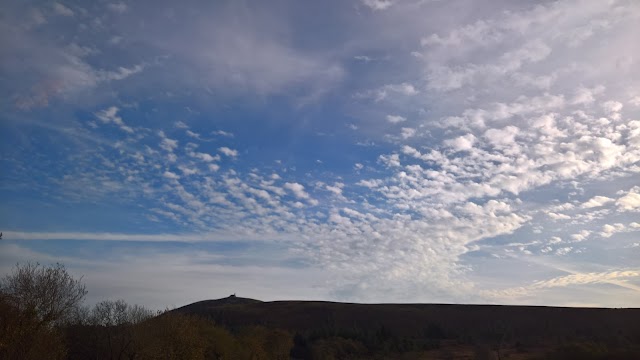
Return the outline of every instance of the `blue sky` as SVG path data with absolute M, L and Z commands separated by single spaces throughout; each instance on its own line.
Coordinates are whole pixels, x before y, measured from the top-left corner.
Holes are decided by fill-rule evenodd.
M 160 308 L 235 294 L 266 300 L 311 299 L 368 302 L 434 302 L 526 304 L 622 307 L 640 305 L 640 48 L 635 35 L 640 31 L 640 7 L 634 0 L 577 0 L 526 2 L 482 1 L 354 0 L 310 3 L 294 1 L 195 1 L 77 2 L 22 1 L 4 4 L 0 20 L 0 109 L 0 198 L 0 273 L 7 274 L 17 261 L 61 262 L 88 284 L 90 302 L 111 297 Z

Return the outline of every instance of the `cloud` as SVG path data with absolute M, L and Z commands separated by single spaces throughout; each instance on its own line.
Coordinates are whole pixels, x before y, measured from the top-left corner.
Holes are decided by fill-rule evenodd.
M 192 156 L 201 159 L 202 161 L 209 162 L 218 161 L 220 160 L 220 156 L 219 155 L 213 156 L 207 153 L 201 153 L 196 152 L 189 154 Z
M 612 271 L 596 273 L 595 272 L 587 273 L 581 273 L 562 276 L 547 280 L 535 282 L 531 287 L 539 289 L 546 288 L 563 287 L 575 285 L 580 285 L 600 283 L 607 283 L 621 279 L 633 278 L 640 277 L 640 273 L 636 270 L 623 270 L 619 271 Z
M 178 175 L 170 171 L 165 171 L 163 174 L 164 177 L 171 180 L 178 180 L 181 178 Z
M 640 208 L 640 193 L 639 188 L 635 187 L 621 197 L 616 200 L 616 204 L 620 210 L 627 211 L 634 211 Z
M 588 201 L 582 204 L 581 208 L 587 209 L 596 207 L 600 207 L 612 202 L 616 200 L 603 196 L 595 196 Z
M 555 254 L 561 256 L 566 255 L 572 251 L 574 249 L 571 247 L 564 247 L 556 250 Z
M 214 131 L 210 134 L 219 135 L 221 136 L 233 138 L 234 136 L 234 134 L 232 133 L 220 130 L 216 130 L 218 131 Z
M 178 88 L 203 88 L 229 96 L 286 94 L 302 104 L 311 102 L 323 96 L 343 79 L 345 72 L 341 63 L 328 51 L 302 45 L 292 40 L 294 21 L 274 21 L 273 17 L 282 15 L 278 10 L 257 4 L 249 6 L 230 3 L 201 4 L 197 13 L 188 10 L 189 6 L 169 11 L 169 3 L 161 2 L 152 8 L 131 7 L 122 2 L 106 3 L 104 9 L 113 15 L 122 14 L 117 23 L 104 21 L 105 14 L 94 8 L 73 10 L 60 3 L 52 4 L 53 12 L 65 18 L 50 24 L 40 10 L 32 10 L 30 26 L 25 26 L 24 11 L 27 6 L 15 6 L 7 10 L 11 12 L 2 22 L 2 30 L 11 29 L 12 35 L 2 42 L 12 57 L 21 58 L 21 62 L 4 62 L 6 72 L 14 74 L 22 83 L 20 91 L 14 91 L 18 108 L 27 110 L 48 105 L 53 98 L 62 98 L 66 101 L 84 98 L 96 99 L 110 90 L 108 83 L 128 79 L 132 87 L 123 86 L 119 91 L 148 91 L 158 88 L 139 78 L 144 69 L 150 68 L 155 84 L 173 88 L 173 94 L 179 93 Z M 81 45 L 91 44 L 100 48 L 101 60 L 83 58 L 63 49 L 71 41 L 78 41 L 82 34 Z M 156 20 L 167 17 L 170 12 L 173 20 L 188 24 L 178 31 L 167 31 L 165 24 Z M 72 17 L 91 17 L 94 21 L 83 21 L 81 26 L 74 26 Z M 52 41 L 46 34 L 50 31 L 62 34 Z M 33 26 L 50 27 L 45 31 L 31 31 Z M 97 30 L 107 38 L 106 42 L 98 41 Z M 141 21 L 145 23 L 145 32 L 136 31 Z M 133 64 L 127 62 L 133 59 L 141 60 Z M 296 88 L 293 97 L 289 90 Z
M 148 13 L 146 17 L 153 29 L 137 36 L 138 41 L 157 47 L 163 53 L 171 54 L 175 63 L 189 75 L 183 85 L 189 87 L 204 83 L 212 92 L 223 93 L 227 96 L 260 96 L 283 95 L 295 97 L 302 104 L 322 96 L 342 80 L 345 74 L 342 64 L 333 57 L 332 51 L 326 51 L 294 41 L 297 31 L 294 21 L 282 16 L 278 9 L 258 3 L 250 5 L 229 2 L 221 3 L 200 4 L 198 13 L 183 11 L 174 11 L 175 17 L 186 24 L 179 32 L 167 31 L 164 24 L 153 20 L 163 9 Z M 128 24 L 132 31 L 138 25 Z M 189 37 L 188 43 L 182 40 Z
M 225 155 L 229 157 L 236 157 L 238 154 L 237 150 L 234 150 L 227 147 L 220 147 L 218 150 Z
M 571 237 L 575 242 L 579 242 L 583 241 L 587 239 L 591 233 L 591 231 L 586 230 L 582 230 L 579 232 L 571 235 Z
M 406 121 L 406 118 L 398 115 L 387 115 L 386 118 L 387 121 L 394 124 Z
M 122 130 L 128 133 L 133 133 L 134 131 L 133 129 L 125 124 L 121 117 L 117 115 L 119 111 L 118 107 L 112 106 L 107 109 L 100 111 L 95 114 L 102 122 L 107 124 L 111 123 L 116 125 Z
M 456 151 L 468 151 L 472 149 L 476 139 L 473 134 L 466 134 L 468 135 L 461 136 L 454 139 L 445 140 L 444 145 L 450 147 Z
M 333 185 L 326 185 L 325 189 L 331 192 L 337 196 L 341 196 L 343 190 L 341 189 L 345 186 L 344 185 L 343 183 L 336 183 L 332 186 Z
M 120 66 L 114 71 L 106 71 L 102 70 L 97 72 L 98 80 L 103 81 L 108 81 L 121 80 L 125 79 L 134 74 L 139 73 L 145 69 L 145 65 L 139 64 L 129 68 Z
M 301 199 L 307 200 L 311 205 L 317 205 L 318 201 L 314 199 L 311 198 L 309 194 L 305 191 L 305 189 L 303 185 L 298 183 L 294 183 L 286 182 L 283 187 L 288 190 L 292 192 L 296 198 Z
M 189 126 L 182 121 L 178 121 L 174 123 L 174 125 L 175 127 L 181 129 L 189 129 Z
M 160 143 L 160 147 L 166 151 L 169 152 L 173 152 L 178 146 L 178 142 L 177 140 L 164 137 L 161 141 Z
M 361 61 L 364 61 L 366 63 L 374 60 L 374 59 L 368 56 L 362 55 L 358 55 L 354 56 L 354 59 Z
M 34 251 L 21 244 L 0 244 L 0 273 L 8 274 L 15 262 L 36 261 L 46 265 L 62 261 L 70 274 L 76 278 L 81 278 L 89 291 L 86 299 L 88 306 L 109 298 L 121 298 L 130 303 L 137 303 L 157 310 L 180 306 L 204 299 L 225 297 L 232 293 L 268 301 L 281 300 L 294 298 L 312 300 L 322 297 L 328 277 L 322 271 L 306 267 L 292 267 L 287 265 L 287 261 L 292 262 L 294 258 L 257 244 L 257 249 L 226 250 L 224 255 L 185 247 L 157 248 L 150 251 L 148 246 L 138 247 L 132 243 L 115 242 L 97 256 L 88 259 L 66 251 L 64 256 L 55 256 L 44 252 Z M 132 252 L 131 249 L 146 249 L 142 252 Z M 265 254 L 269 254 L 270 261 L 264 261 Z M 256 280 L 265 285 L 255 284 Z
M 70 17 L 74 16 L 74 12 L 71 9 L 64 5 L 60 3 L 57 2 L 53 4 L 53 8 L 54 12 L 58 15 L 69 17 Z
M 380 87 L 378 89 L 355 93 L 354 97 L 360 99 L 372 99 L 378 102 L 384 100 L 393 95 L 414 96 L 420 93 L 414 86 L 415 85 L 405 82 L 397 84 L 387 84 Z
M 555 220 L 568 220 L 572 218 L 568 215 L 556 213 L 553 212 L 549 212 L 547 215 L 551 218 Z
M 362 0 L 362 4 L 369 8 L 373 10 L 384 10 L 392 6 L 393 5 L 393 1 L 389 0 Z
M 401 130 L 401 136 L 403 139 L 407 139 L 414 136 L 416 132 L 416 130 L 412 128 L 403 127 Z
M 119 3 L 111 3 L 107 4 L 107 8 L 111 11 L 115 13 L 123 13 L 127 12 L 128 8 L 129 7 L 125 4 L 121 2 Z
M 620 223 L 617 223 L 613 224 L 605 224 L 602 228 L 602 232 L 599 234 L 603 237 L 608 238 L 612 236 L 614 234 L 618 232 L 621 232 L 625 230 L 625 225 Z
M 628 280 L 640 277 L 640 272 L 636 269 L 626 269 L 624 270 L 616 270 L 600 272 L 575 272 L 568 275 L 558 276 L 550 279 L 537 281 L 527 286 L 519 287 L 485 293 L 490 297 L 509 298 L 519 298 L 537 294 L 546 289 L 562 288 L 578 286 L 604 284 L 610 284 L 640 292 L 640 288 L 632 284 Z
M 187 233 L 165 234 L 146 234 L 124 233 L 70 232 L 32 232 L 10 231 L 4 231 L 5 239 L 16 240 L 85 240 L 108 241 L 125 241 L 172 242 L 190 242 L 213 241 L 223 241 L 219 234 L 205 234 L 201 233 L 191 234 Z M 176 179 L 175 173 L 168 178 Z

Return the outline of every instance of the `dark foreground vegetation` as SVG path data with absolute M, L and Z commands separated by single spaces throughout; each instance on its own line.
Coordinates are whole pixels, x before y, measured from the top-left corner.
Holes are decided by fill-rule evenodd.
M 203 301 L 172 310 L 154 312 L 137 305 L 130 305 L 121 300 L 101 302 L 90 308 L 82 305 L 86 290 L 81 281 L 72 278 L 62 265 L 50 267 L 29 264 L 18 267 L 0 283 L 0 359 L 387 359 L 640 359 L 640 309 L 600 309 L 505 306 L 413 304 L 388 304 L 376 305 L 290 301 L 265 302 L 232 296 L 224 299 Z

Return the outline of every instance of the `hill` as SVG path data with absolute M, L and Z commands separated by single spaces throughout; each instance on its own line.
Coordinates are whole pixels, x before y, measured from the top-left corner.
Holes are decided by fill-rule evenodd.
M 255 325 L 286 330 L 296 335 L 297 345 L 324 339 L 344 339 L 357 342 L 376 351 L 382 350 L 403 352 L 417 350 L 430 350 L 442 352 L 443 348 L 450 347 L 454 353 L 467 352 L 469 357 L 479 346 L 522 356 L 510 358 L 530 358 L 525 355 L 538 355 L 550 349 L 568 345 L 586 347 L 587 352 L 597 352 L 601 347 L 622 348 L 637 348 L 640 343 L 640 309 L 579 308 L 528 306 L 422 304 L 362 304 L 310 301 L 283 301 L 263 302 L 256 300 L 240 298 L 235 299 L 228 298 L 198 302 L 173 311 L 206 318 L 231 330 Z
M 238 297 L 232 294 L 231 296 L 224 298 L 212 300 L 206 300 L 197 302 L 175 309 L 174 311 L 182 313 L 195 314 L 203 314 L 207 313 L 212 310 L 218 308 L 231 305 L 244 305 L 260 303 L 262 301 L 248 298 Z

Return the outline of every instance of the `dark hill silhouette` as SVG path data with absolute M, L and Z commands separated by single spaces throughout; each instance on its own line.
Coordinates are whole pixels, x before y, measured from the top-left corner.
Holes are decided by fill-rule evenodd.
M 249 299 L 238 300 L 227 298 L 200 302 L 173 310 L 179 313 L 201 316 L 231 329 L 255 325 L 282 329 L 311 338 L 335 337 L 350 338 L 365 342 L 393 341 L 397 343 L 434 341 L 462 344 L 484 344 L 495 347 L 503 343 L 513 347 L 544 347 L 573 342 L 605 343 L 615 346 L 619 345 L 640 344 L 640 309 L 580 308 L 531 306 L 471 305 L 426 304 L 365 304 L 307 301 L 281 301 L 265 302 Z
M 260 303 L 262 301 L 248 298 L 238 297 L 235 294 L 228 297 L 219 299 L 199 301 L 173 310 L 173 311 L 181 313 L 190 314 L 205 314 L 213 312 L 217 309 L 221 307 L 233 306 L 238 305 L 244 305 Z

